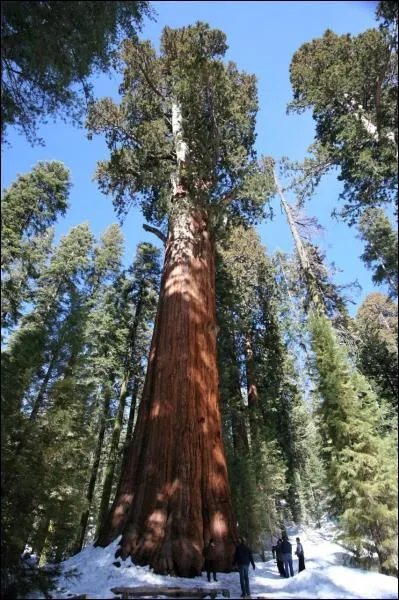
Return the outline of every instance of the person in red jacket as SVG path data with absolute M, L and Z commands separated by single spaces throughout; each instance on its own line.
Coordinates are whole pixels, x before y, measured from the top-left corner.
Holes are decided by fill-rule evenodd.
M 249 598 L 250 596 L 249 575 L 248 577 L 249 566 L 250 562 L 255 570 L 255 565 L 252 554 L 251 550 L 246 543 L 246 539 L 240 536 L 238 545 L 236 548 L 233 560 L 233 565 L 237 565 L 239 570 L 240 578 L 241 592 L 242 590 L 241 598 Z

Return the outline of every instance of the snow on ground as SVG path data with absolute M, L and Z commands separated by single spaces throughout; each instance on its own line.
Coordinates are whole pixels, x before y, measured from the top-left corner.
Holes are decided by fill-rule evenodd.
M 252 597 L 262 596 L 271 599 L 307 598 L 340 599 L 377 599 L 381 600 L 398 598 L 398 580 L 393 577 L 342 565 L 343 561 L 349 556 L 342 547 L 332 541 L 331 530 L 325 528 L 317 530 L 308 529 L 297 534 L 295 530 L 288 530 L 293 548 L 295 547 L 295 536 L 299 534 L 304 547 L 306 570 L 298 574 L 297 560 L 294 555 L 294 577 L 287 579 L 280 577 L 274 560 L 256 563 L 256 570 L 250 569 L 250 584 Z M 229 589 L 231 598 L 240 598 L 241 592 L 238 573 L 218 574 L 218 582 L 209 584 L 204 573 L 199 577 L 189 579 L 156 575 L 147 567 L 134 566 L 128 558 L 119 568 L 111 564 L 115 561 L 114 555 L 118 545 L 119 539 L 105 548 L 96 548 L 89 546 L 63 563 L 64 575 L 60 577 L 57 591 L 52 593 L 54 598 L 64 599 L 74 594 L 87 594 L 88 599 L 106 599 L 115 598 L 110 589 L 117 586 L 127 586 L 160 585 L 174 587 L 223 587 Z M 67 580 L 64 573 L 75 568 L 80 574 L 79 578 Z

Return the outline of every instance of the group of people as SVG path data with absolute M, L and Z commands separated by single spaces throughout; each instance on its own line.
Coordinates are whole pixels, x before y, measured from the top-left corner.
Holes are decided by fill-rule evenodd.
M 273 558 L 275 558 L 277 563 L 277 567 L 281 577 L 285 577 L 294 576 L 292 553 L 292 546 L 288 539 L 287 535 L 283 535 L 283 537 L 278 539 L 278 541 L 276 545 L 272 547 L 273 554 Z M 304 570 L 305 568 L 304 550 L 299 537 L 297 537 L 296 540 L 297 547 L 296 548 L 295 554 L 298 558 L 298 573 Z
M 246 598 L 250 597 L 249 573 L 249 565 L 255 568 L 252 552 L 246 542 L 245 538 L 239 537 L 239 543 L 235 550 L 233 561 L 233 565 L 238 567 L 241 589 L 242 592 L 241 597 Z M 273 558 L 276 558 L 278 569 L 281 577 L 285 577 L 294 576 L 292 553 L 292 546 L 288 539 L 287 535 L 283 535 L 283 537 L 278 539 L 276 546 L 273 546 Z M 208 582 L 211 582 L 211 573 L 213 576 L 213 580 L 217 583 L 216 570 L 216 544 L 212 537 L 204 548 L 205 568 L 207 575 Z M 296 540 L 297 545 L 295 553 L 298 558 L 298 572 L 305 570 L 304 552 L 299 536 Z

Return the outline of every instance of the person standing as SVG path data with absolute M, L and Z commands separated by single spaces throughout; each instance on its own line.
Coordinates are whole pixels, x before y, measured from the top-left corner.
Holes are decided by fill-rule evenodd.
M 204 550 L 205 565 L 205 569 L 207 573 L 207 578 L 209 583 L 211 580 L 211 571 L 213 574 L 213 578 L 216 583 L 217 580 L 216 575 L 216 571 L 215 552 L 216 546 L 213 538 L 210 538 L 209 542 L 205 545 Z
M 286 575 L 284 567 L 283 557 L 281 548 L 282 540 L 280 537 L 277 542 L 276 549 L 276 558 L 277 566 L 279 573 L 281 577 L 285 577 Z
M 292 556 L 292 546 L 290 542 L 289 543 L 288 538 L 285 534 L 282 541 L 281 548 L 283 559 L 285 573 L 285 577 L 289 578 L 289 572 L 292 578 L 294 575 Z
M 300 541 L 300 537 L 297 537 L 296 540 L 297 546 L 296 551 L 295 553 L 298 558 L 298 573 L 304 570 L 305 570 L 305 566 L 304 555 L 303 547 Z
M 239 570 L 241 590 L 242 592 L 241 597 L 246 598 L 250 597 L 249 574 L 249 564 L 252 564 L 253 569 L 255 569 L 255 564 L 253 559 L 252 552 L 246 542 L 245 538 L 241 537 L 239 539 L 239 543 L 236 548 L 233 560 L 233 565 L 237 565 Z

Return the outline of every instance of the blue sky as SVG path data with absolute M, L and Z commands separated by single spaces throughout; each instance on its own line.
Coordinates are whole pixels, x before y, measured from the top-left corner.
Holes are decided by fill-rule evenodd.
M 194 1 L 164 1 L 151 3 L 158 14 L 156 22 L 146 21 L 140 37 L 151 40 L 157 49 L 163 26 L 179 27 L 191 24 L 198 20 L 207 22 L 213 27 L 222 29 L 226 34 L 229 47 L 225 60 L 234 60 L 239 68 L 257 76 L 260 107 L 257 122 L 257 150 L 259 154 L 272 155 L 277 159 L 284 155 L 296 160 L 302 160 L 313 138 L 314 128 L 310 112 L 300 115 L 286 115 L 286 105 L 292 99 L 289 78 L 289 65 L 293 54 L 301 44 L 322 35 L 328 27 L 338 34 L 350 33 L 355 35 L 376 24 L 374 17 L 376 2 L 314 1 L 258 1 Z M 85 131 L 58 120 L 54 123 L 50 120 L 38 133 L 46 140 L 46 147 L 30 147 L 22 136 L 9 128 L 7 137 L 12 146 L 2 151 L 2 188 L 7 187 L 19 173 L 27 172 L 40 160 L 62 160 L 70 170 L 73 184 L 68 214 L 56 226 L 57 238 L 79 223 L 88 221 L 95 235 L 99 235 L 111 223 L 116 222 L 111 199 L 101 194 L 92 178 L 97 160 L 108 158 L 108 151 L 102 137 L 96 137 L 91 141 L 87 140 Z M 305 206 L 308 216 L 316 216 L 325 229 L 324 234 L 315 240 L 326 252 L 328 262 L 333 262 L 343 271 L 336 274 L 336 283 L 347 283 L 357 278 L 363 289 L 355 299 L 358 304 L 373 290 L 370 272 L 366 271 L 359 257 L 364 247 L 355 236 L 357 231 L 330 218 L 332 207 L 337 206 L 341 184 L 330 174 L 319 187 L 317 195 Z M 273 221 L 261 224 L 258 228 L 263 243 L 270 253 L 279 248 L 288 252 L 293 249 L 290 231 L 275 199 L 274 204 L 275 217 Z M 126 262 L 131 260 L 138 242 L 144 240 L 157 244 L 158 239 L 142 230 L 144 220 L 138 209 L 132 209 L 123 226 L 126 242 Z M 118 77 L 98 76 L 95 86 L 96 95 L 118 98 Z

